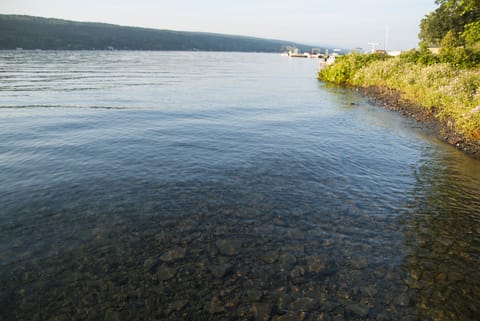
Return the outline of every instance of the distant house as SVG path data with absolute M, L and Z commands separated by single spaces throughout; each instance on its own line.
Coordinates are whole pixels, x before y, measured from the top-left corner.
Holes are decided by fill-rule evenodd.
M 434 54 L 438 54 L 440 53 L 440 49 L 439 47 L 435 48 L 431 47 L 433 48 L 428 48 L 429 51 Z

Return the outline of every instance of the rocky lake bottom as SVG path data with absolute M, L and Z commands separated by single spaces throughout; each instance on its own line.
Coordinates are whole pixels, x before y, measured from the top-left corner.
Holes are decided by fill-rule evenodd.
M 462 268 L 462 262 L 452 262 L 452 255 L 472 261 L 460 248 L 456 251 L 457 241 L 446 236 L 441 240 L 422 240 L 417 253 L 410 253 L 401 242 L 400 220 L 372 214 L 349 206 L 321 209 L 314 199 L 301 199 L 301 206 L 293 208 L 261 192 L 248 193 L 230 186 L 166 186 L 146 189 L 163 198 L 163 202 L 145 202 L 138 214 L 132 215 L 128 203 L 117 209 L 95 208 L 105 214 L 100 220 L 87 211 L 82 217 L 73 219 L 67 212 L 58 211 L 49 216 L 49 207 L 39 208 L 36 216 L 43 222 L 32 235 L 35 240 L 45 233 L 56 236 L 50 242 L 48 251 L 34 259 L 18 262 L 9 268 L 8 277 L 2 278 L 2 296 L 3 320 L 414 320 L 431 318 L 445 320 L 464 314 L 464 321 L 476 314 L 479 282 L 477 270 Z M 87 231 L 74 235 L 75 224 L 87 225 Z M 23 243 L 13 244 L 12 252 L 22 249 Z M 70 204 L 77 195 L 63 195 Z M 450 252 L 438 253 L 447 244 Z M 442 264 L 435 266 L 435 259 Z

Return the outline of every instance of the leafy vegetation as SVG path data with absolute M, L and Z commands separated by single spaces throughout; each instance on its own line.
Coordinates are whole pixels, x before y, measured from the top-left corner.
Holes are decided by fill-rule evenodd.
M 440 6 L 422 20 L 420 26 L 421 30 L 419 36 L 420 40 L 424 42 L 431 47 L 437 47 L 441 45 L 442 39 L 450 32 L 453 37 L 457 39 L 458 45 L 462 45 L 471 48 L 478 48 L 480 44 L 480 0 L 436 0 L 435 2 Z
M 363 68 L 373 62 L 379 60 L 381 61 L 389 58 L 389 56 L 382 54 L 362 54 L 354 52 L 347 55 L 337 57 L 335 64 L 321 70 L 319 74 L 319 79 L 339 84 L 351 84 L 351 79 Z
M 18 48 L 29 49 L 58 50 L 104 50 L 108 49 L 131 50 L 191 50 L 214 51 L 235 51 L 280 52 L 288 45 L 294 45 L 303 51 L 311 49 L 309 47 L 284 41 L 207 33 L 185 32 L 128 27 L 98 23 L 86 23 L 36 17 L 15 15 L 0 15 L 0 49 L 14 49 Z
M 440 54 L 433 54 L 428 48 L 422 47 L 418 50 L 414 49 L 401 53 L 400 57 L 407 62 L 415 63 L 426 66 L 439 63 L 447 63 L 457 68 L 466 69 L 476 68 L 480 66 L 480 51 L 469 48 L 444 46 L 440 48 Z

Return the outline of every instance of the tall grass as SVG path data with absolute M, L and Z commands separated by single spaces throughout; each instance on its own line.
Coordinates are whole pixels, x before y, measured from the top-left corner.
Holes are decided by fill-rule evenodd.
M 401 57 L 389 58 L 385 57 L 381 58 L 370 55 L 349 54 L 338 59 L 336 63 L 323 69 L 319 73 L 319 79 L 325 81 L 363 87 L 375 86 L 394 89 L 402 93 L 403 97 L 425 108 L 436 111 L 436 117 L 447 122 L 458 132 L 471 139 L 480 140 L 480 68 L 461 69 L 449 63 L 422 64 L 417 62 L 411 62 Z M 361 56 L 373 56 L 368 59 Z

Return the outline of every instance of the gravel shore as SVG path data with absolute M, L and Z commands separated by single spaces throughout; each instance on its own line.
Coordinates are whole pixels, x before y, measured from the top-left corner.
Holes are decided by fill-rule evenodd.
M 439 120 L 438 111 L 434 108 L 425 108 L 417 104 L 402 97 L 401 93 L 393 89 L 378 87 L 359 87 L 355 89 L 368 98 L 374 103 L 386 109 L 398 112 L 403 115 L 413 118 L 422 123 L 432 128 L 443 141 L 454 146 L 468 155 L 476 159 L 480 159 L 480 141 L 474 141 L 457 132 L 453 129 L 452 122 Z

